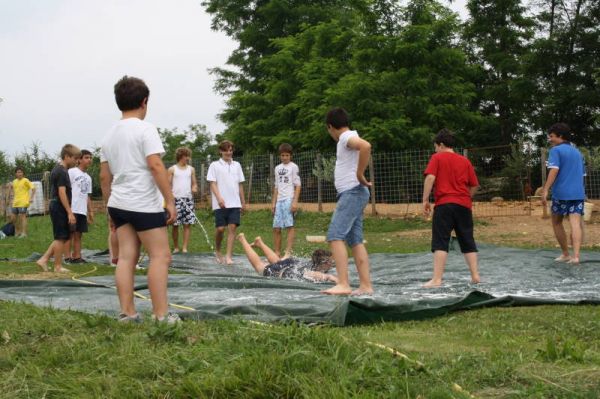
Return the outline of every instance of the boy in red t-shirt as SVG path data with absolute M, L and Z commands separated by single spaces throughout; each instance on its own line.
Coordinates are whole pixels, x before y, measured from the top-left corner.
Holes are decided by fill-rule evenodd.
M 471 273 L 471 281 L 478 284 L 480 280 L 478 271 L 477 248 L 473 237 L 472 198 L 479 185 L 473 166 L 467 158 L 454 152 L 454 135 L 449 129 L 442 129 L 437 134 L 434 140 L 435 153 L 431 158 L 424 172 L 425 176 L 422 202 L 424 214 L 429 215 L 431 211 L 429 199 L 434 184 L 435 207 L 432 226 L 432 251 L 434 255 L 434 267 L 433 278 L 424 285 L 425 288 L 437 287 L 441 285 L 448 253 L 451 231 L 455 231 L 461 249 Z

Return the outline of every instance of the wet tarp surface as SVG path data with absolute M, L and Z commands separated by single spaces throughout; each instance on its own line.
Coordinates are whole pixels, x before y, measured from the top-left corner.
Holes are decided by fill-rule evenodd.
M 176 254 L 173 258 L 173 268 L 190 273 L 169 276 L 169 301 L 195 310 L 172 309 L 185 318 L 203 319 L 235 317 L 269 322 L 294 320 L 305 323 L 329 323 L 337 325 L 361 324 L 385 321 L 421 319 L 445 314 L 453 311 L 492 306 L 514 306 L 544 304 L 600 304 L 600 253 L 590 252 L 582 254 L 582 263 L 577 267 L 554 261 L 558 251 L 484 247 L 480 251 L 481 284 L 473 285 L 461 254 L 453 252 L 449 255 L 444 284 L 440 289 L 425 289 L 420 287 L 431 277 L 433 256 L 429 253 L 407 254 L 370 254 L 372 277 L 376 293 L 369 297 L 334 297 L 321 294 L 330 284 L 267 278 L 257 275 L 244 257 L 236 257 L 236 266 L 217 265 L 208 254 Z M 94 284 L 74 281 L 36 281 L 8 280 L 0 281 L 0 299 L 27 302 L 35 304 L 95 313 L 117 314 L 118 302 L 112 276 L 97 277 L 81 278 Z M 145 277 L 137 276 L 136 290 L 149 298 Z M 150 309 L 150 302 L 136 298 L 138 310 L 145 311 Z M 351 280 L 356 287 L 357 281 L 354 265 L 350 264 Z M 96 256 L 89 259 L 102 263 L 109 260 L 104 256 Z

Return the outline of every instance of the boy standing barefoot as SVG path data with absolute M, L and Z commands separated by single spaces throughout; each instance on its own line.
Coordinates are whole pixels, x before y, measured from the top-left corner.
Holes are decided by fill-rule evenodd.
M 54 272 L 67 272 L 70 271 L 62 266 L 62 260 L 65 249 L 65 243 L 69 239 L 71 232 L 75 228 L 76 220 L 75 216 L 71 208 L 71 186 L 68 169 L 75 166 L 80 156 L 80 152 L 79 148 L 70 144 L 66 144 L 61 151 L 61 161 L 52 171 L 50 177 L 50 196 L 49 211 L 53 229 L 54 240 L 41 258 L 36 262 L 44 271 L 48 271 L 47 264 L 50 258 L 54 256 Z
M 176 150 L 176 164 L 170 167 L 168 171 L 169 179 L 175 199 L 175 203 L 177 216 L 172 228 L 172 236 L 174 247 L 173 253 L 180 252 L 179 241 L 179 225 L 181 225 L 183 230 L 183 243 L 182 252 L 187 254 L 191 230 L 191 225 L 195 223 L 194 205 L 193 194 L 197 192 L 197 184 L 195 170 L 189 163 L 191 156 L 191 150 L 186 147 L 181 147 Z
M 372 184 L 363 176 L 370 157 L 371 149 L 370 143 L 360 138 L 357 132 L 349 129 L 350 123 L 348 113 L 343 108 L 334 108 L 328 112 L 326 119 L 327 129 L 332 138 L 337 142 L 335 173 L 335 185 L 338 195 L 337 204 L 328 230 L 327 237 L 336 266 L 338 281 L 336 285 L 322 293 L 336 295 L 369 295 L 373 293 L 370 277 L 368 253 L 363 243 L 363 212 L 368 202 L 370 195 L 368 187 Z M 360 284 L 357 290 L 352 291 L 349 283 L 348 268 L 348 257 L 346 244 L 351 248 L 358 272 Z
M 168 315 L 167 289 L 168 271 L 171 258 L 166 225 L 173 222 L 176 215 L 173 195 L 170 188 L 167 172 L 161 159 L 164 149 L 156 127 L 144 120 L 147 113 L 149 89 L 141 79 L 125 76 L 114 87 L 115 97 L 118 107 L 122 113 L 122 118 L 109 131 L 102 142 L 101 153 L 100 177 L 104 201 L 108 200 L 107 204 L 111 227 L 115 227 L 118 240 L 118 259 L 115 277 L 121 312 L 119 320 L 123 322 L 137 322 L 141 320 L 135 308 L 134 299 L 134 281 L 135 269 L 140 253 L 140 244 L 144 245 L 149 257 L 148 277 L 148 287 L 151 295 L 153 318 L 160 321 L 175 322 L 179 319 L 177 315 Z M 165 214 L 160 193 L 164 198 L 167 215 Z
M 432 251 L 434 255 L 434 267 L 433 278 L 422 287 L 426 288 L 437 287 L 441 285 L 449 248 L 449 243 L 452 230 L 456 232 L 460 247 L 471 273 L 471 281 L 478 284 L 480 280 L 478 271 L 477 248 L 473 237 L 472 198 L 479 185 L 472 165 L 468 159 L 454 152 L 454 135 L 449 129 L 443 129 L 438 132 L 434 140 L 435 153 L 431 158 L 424 173 L 425 177 L 422 201 L 424 214 L 429 215 L 431 211 L 429 198 L 435 182 L 435 206 L 432 227 Z

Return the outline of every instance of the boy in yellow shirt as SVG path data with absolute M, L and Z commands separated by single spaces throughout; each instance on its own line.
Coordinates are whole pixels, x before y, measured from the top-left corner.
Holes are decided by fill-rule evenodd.
M 35 187 L 30 180 L 24 177 L 24 172 L 21 167 L 17 167 L 15 171 L 16 178 L 12 182 L 11 188 L 14 195 L 12 207 L 12 218 L 15 225 L 15 238 L 23 238 L 27 236 L 27 210 L 35 193 Z

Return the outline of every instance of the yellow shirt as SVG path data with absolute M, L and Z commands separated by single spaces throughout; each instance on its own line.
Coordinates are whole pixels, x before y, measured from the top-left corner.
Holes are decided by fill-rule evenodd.
M 14 195 L 13 204 L 13 208 L 29 207 L 30 203 L 30 190 L 34 187 L 32 183 L 26 178 L 22 178 L 20 179 L 16 179 L 12 182 Z

